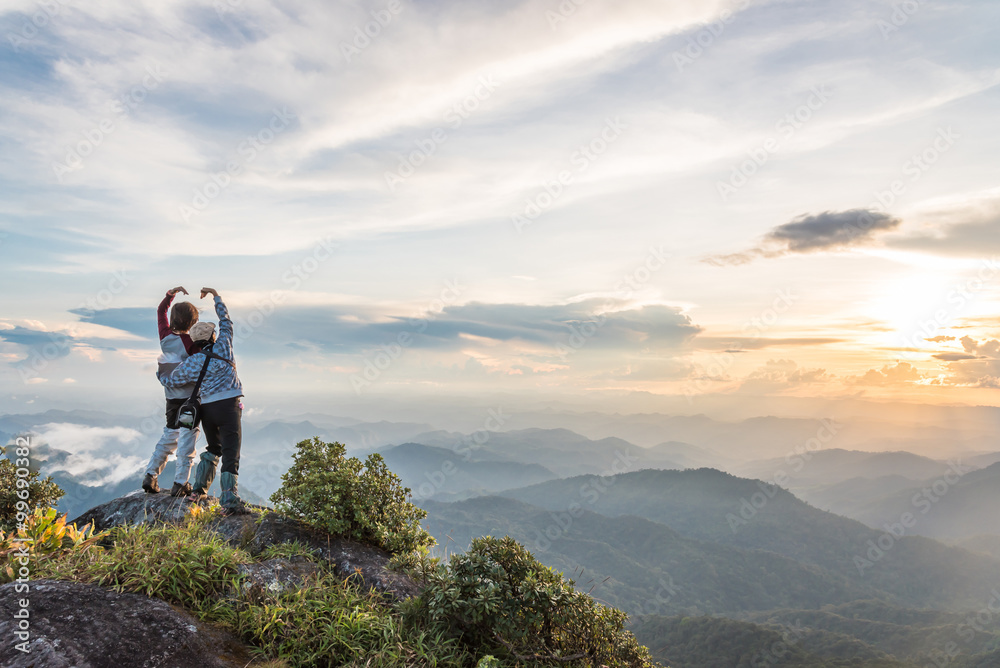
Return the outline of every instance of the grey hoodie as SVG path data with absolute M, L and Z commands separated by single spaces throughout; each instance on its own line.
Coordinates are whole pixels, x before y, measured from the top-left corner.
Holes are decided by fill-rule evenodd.
M 236 371 L 232 348 L 233 338 L 233 325 L 221 297 L 216 296 L 214 300 L 219 322 L 219 332 L 216 342 L 210 347 L 213 353 L 234 363 L 232 364 L 216 359 L 210 361 L 200 392 L 200 401 L 204 404 L 236 397 L 243 396 L 242 385 Z M 182 387 L 187 384 L 196 382 L 206 358 L 202 351 L 192 355 L 169 374 L 159 376 L 161 383 L 168 388 Z

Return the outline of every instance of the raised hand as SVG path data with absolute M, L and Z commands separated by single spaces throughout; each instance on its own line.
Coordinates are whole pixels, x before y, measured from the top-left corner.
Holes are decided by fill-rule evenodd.
M 203 298 L 210 294 L 214 296 L 214 297 L 218 297 L 218 293 L 214 288 L 202 287 L 200 297 Z
M 182 292 L 183 294 L 188 295 L 188 291 L 182 286 L 178 286 L 167 291 L 167 293 L 174 297 L 178 292 Z

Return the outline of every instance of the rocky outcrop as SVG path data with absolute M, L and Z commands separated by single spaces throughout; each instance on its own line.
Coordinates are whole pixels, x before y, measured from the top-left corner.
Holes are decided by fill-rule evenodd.
M 242 643 L 231 634 L 199 621 L 190 614 L 163 601 L 132 593 L 120 593 L 106 587 L 65 581 L 39 580 L 31 582 L 28 593 L 15 591 L 16 582 L 0 586 L 0 611 L 19 610 L 19 599 L 27 598 L 30 602 L 28 653 L 18 650 L 14 642 L 17 621 L 6 615 L 0 618 L 0 634 L 5 640 L 0 646 L 0 665 L 12 668 L 186 668 L 192 666 L 211 668 L 243 668 L 253 659 Z
M 168 493 L 146 494 L 140 489 L 90 509 L 71 522 L 81 528 L 86 524 L 93 524 L 98 531 L 117 526 L 162 522 L 175 523 L 183 520 L 191 504 L 182 497 L 178 498 L 172 497 Z
M 232 634 L 200 621 L 187 612 L 158 599 L 132 593 L 121 593 L 107 587 L 56 580 L 31 581 L 29 593 L 16 592 L 17 582 L 0 586 L 0 610 L 20 610 L 20 599 L 29 599 L 27 654 L 12 641 L 21 621 L 10 616 L 0 617 L 0 636 L 9 639 L 0 646 L 0 666 L 23 668 L 187 668 L 191 666 L 210 668 L 237 668 L 251 664 L 253 657 L 246 646 Z M 381 549 L 311 529 L 306 524 L 257 507 L 252 514 L 215 519 L 208 527 L 225 540 L 257 556 L 272 545 L 296 541 L 309 547 L 318 562 L 326 561 L 342 577 L 356 579 L 363 587 L 375 589 L 390 601 L 398 601 L 419 593 L 417 586 L 406 576 L 388 569 L 389 554 Z M 148 494 L 139 490 L 96 507 L 73 520 L 79 527 L 91 523 L 98 531 L 120 526 L 158 523 L 177 524 L 187 515 L 191 503 L 165 494 Z M 245 576 L 238 597 L 248 602 L 269 593 L 301 587 L 324 570 L 315 561 L 301 557 L 275 558 L 239 566 Z
M 263 509 L 258 509 L 252 514 L 220 518 L 211 525 L 212 529 L 231 544 L 241 547 L 256 555 L 272 545 L 288 542 L 297 541 L 310 547 L 317 556 L 330 563 L 335 573 L 343 577 L 355 577 L 363 587 L 375 589 L 392 601 L 399 601 L 419 593 L 419 588 L 411 579 L 400 573 L 387 569 L 390 555 L 384 550 L 349 539 L 320 532 L 300 522 Z M 99 530 L 120 526 L 148 523 L 178 523 L 184 518 L 190 503 L 183 499 L 172 498 L 167 493 L 151 494 L 137 491 L 93 508 L 74 520 L 78 527 L 91 523 Z

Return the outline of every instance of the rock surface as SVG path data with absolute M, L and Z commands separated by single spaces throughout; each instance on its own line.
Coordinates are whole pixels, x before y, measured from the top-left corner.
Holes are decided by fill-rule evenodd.
M 309 578 L 318 574 L 320 569 L 318 565 L 303 557 L 294 557 L 289 559 L 284 558 L 270 559 L 263 562 L 239 565 L 238 570 L 247 577 L 242 583 L 242 592 L 252 600 L 260 597 L 265 593 L 275 593 L 299 587 Z
M 161 522 L 180 522 L 185 516 L 191 504 L 182 497 L 178 498 L 172 497 L 168 493 L 147 494 L 140 489 L 90 509 L 71 522 L 76 524 L 79 529 L 85 524 L 93 523 L 98 530 L 119 526 Z
M 19 599 L 27 598 L 29 602 L 29 653 L 20 652 L 11 640 L 15 635 L 17 621 L 6 615 L 0 618 L 0 634 L 5 640 L 0 646 L 0 665 L 13 668 L 187 668 L 194 666 L 209 668 L 243 668 L 253 659 L 243 644 L 234 636 L 197 620 L 190 614 L 163 601 L 132 593 L 119 593 L 109 588 L 66 581 L 38 580 L 31 582 L 28 593 L 15 591 L 16 582 L 0 586 L 0 610 L 11 611 L 20 609 Z
M 211 525 L 213 530 L 230 543 L 243 548 L 256 555 L 272 545 L 294 541 L 306 544 L 318 555 L 330 563 L 336 573 L 345 578 L 351 576 L 358 578 L 362 587 L 375 589 L 394 602 L 419 594 L 419 587 L 406 575 L 387 569 L 390 555 L 384 550 L 349 539 L 320 532 L 299 521 L 262 510 L 253 514 L 221 518 Z M 183 499 L 172 498 L 167 493 L 151 494 L 137 491 L 118 498 L 90 510 L 72 521 L 79 527 L 92 522 L 98 531 L 118 526 L 160 522 L 177 523 L 184 518 L 190 503 Z

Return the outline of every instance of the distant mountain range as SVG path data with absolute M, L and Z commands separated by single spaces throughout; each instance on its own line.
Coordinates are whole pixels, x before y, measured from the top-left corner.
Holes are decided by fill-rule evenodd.
M 901 604 L 952 609 L 972 608 L 981 599 L 983 584 L 1000 577 L 1000 565 L 996 561 L 920 537 L 899 537 L 812 507 L 785 490 L 710 469 L 680 471 L 644 470 L 604 479 L 593 475 L 547 482 L 502 493 L 511 498 L 552 511 L 567 512 L 574 505 L 612 517 L 633 515 L 664 524 L 687 536 L 744 549 L 766 550 L 824 569 L 862 585 L 877 588 Z
M 468 458 L 457 456 L 453 450 L 414 443 L 407 443 L 379 450 L 388 468 L 401 478 L 403 485 L 408 486 L 417 500 L 446 496 L 479 496 L 520 486 L 526 483 L 542 482 L 558 478 L 556 473 L 538 464 L 512 461 L 484 459 L 485 453 L 471 453 Z
M 1000 429 L 1000 408 L 988 406 L 940 406 L 848 400 L 824 402 L 819 407 L 814 400 L 802 400 L 802 415 L 813 415 L 817 417 L 780 417 L 772 413 L 780 407 L 767 398 L 740 397 L 740 413 L 751 411 L 758 417 L 717 419 L 706 415 L 668 415 L 660 413 L 609 414 L 596 412 L 542 410 L 517 414 L 508 421 L 508 429 L 539 428 L 567 428 L 593 439 L 615 436 L 642 446 L 650 446 L 667 441 L 679 441 L 710 449 L 738 461 L 784 457 L 816 436 L 823 417 L 832 418 L 839 426 L 834 437 L 822 447 L 875 452 L 904 450 L 933 458 L 947 458 L 971 452 L 993 452 L 996 448 L 996 435 Z M 799 401 L 782 396 L 780 410 L 787 411 Z M 699 397 L 699 405 L 710 411 L 714 402 Z M 728 406 L 715 414 L 734 415 L 732 407 Z M 716 467 L 725 468 L 725 462 L 717 462 Z
M 684 444 L 666 444 L 652 448 L 642 448 L 622 439 L 609 437 L 595 441 L 566 429 L 528 429 L 505 432 L 490 432 L 480 440 L 476 436 L 441 431 L 417 435 L 413 440 L 418 443 L 450 449 L 463 457 L 483 461 L 531 463 L 542 466 L 561 477 L 592 473 L 611 474 L 642 468 L 661 468 L 672 469 L 683 468 L 672 457 L 708 456 L 704 450 Z
M 716 617 L 646 616 L 633 619 L 630 628 L 640 642 L 648 647 L 655 659 L 674 668 L 903 668 L 990 668 L 1000 665 L 1000 650 L 990 647 L 998 641 L 995 633 L 982 633 L 978 640 L 965 641 L 960 622 L 941 624 L 916 620 L 903 624 L 893 624 L 858 616 L 855 604 L 835 607 L 835 612 L 821 613 L 821 622 L 801 611 L 774 616 L 774 621 L 752 622 Z M 825 630 L 818 623 L 829 628 L 844 628 L 848 632 Z M 871 642 L 860 639 L 872 635 Z M 883 648 L 890 645 L 896 653 Z
M 472 538 L 483 535 L 510 535 L 526 545 L 543 563 L 575 577 L 576 583 L 599 599 L 633 614 L 653 613 L 694 615 L 744 612 L 789 607 L 817 607 L 830 602 L 841 603 L 874 596 L 890 597 L 857 578 L 852 579 L 763 550 L 747 550 L 691 538 L 663 524 L 632 516 L 609 517 L 587 510 L 553 512 L 506 497 L 481 497 L 453 503 L 424 502 L 429 517 L 423 522 L 445 551 L 463 551 Z
M 0 431 L 11 435 L 22 433 L 38 426 L 54 423 L 65 423 L 97 427 L 137 427 L 141 422 L 143 418 L 134 416 L 110 414 L 101 411 L 79 410 L 66 411 L 54 409 L 35 414 L 10 414 L 0 415 Z
M 1000 561 L 920 537 L 895 537 L 812 507 L 787 492 L 711 469 L 678 471 L 644 470 L 608 478 L 585 476 L 550 481 L 501 493 L 503 498 L 483 497 L 452 503 L 423 502 L 429 514 L 426 523 L 445 551 L 461 551 L 473 536 L 508 534 L 524 542 L 544 563 L 575 578 L 579 587 L 633 615 L 632 629 L 658 660 L 678 668 L 745 666 L 923 668 L 942 658 L 945 647 L 954 653 L 946 663 L 957 668 L 983 668 L 1000 665 L 1000 616 L 988 611 L 988 605 L 1000 606 Z M 798 626 L 803 630 L 786 650 L 768 658 L 766 652 Z M 745 521 L 731 524 L 731 515 Z
M 510 417 L 503 432 L 459 433 L 421 422 L 373 422 L 312 413 L 279 420 L 245 420 L 240 482 L 245 499 L 260 502 L 278 487 L 298 441 L 315 436 L 344 443 L 355 457 L 378 451 L 429 514 L 425 523 L 444 552 L 463 550 L 475 536 L 508 534 L 523 542 L 540 560 L 574 578 L 580 588 L 633 614 L 632 627 L 658 658 L 676 668 L 736 667 L 839 668 L 986 668 L 1000 665 L 1000 570 L 1000 455 L 986 450 L 987 434 L 1000 423 L 1000 411 L 951 411 L 934 409 L 927 416 L 965 420 L 966 435 L 948 445 L 948 452 L 963 452 L 961 475 L 933 447 L 958 433 L 948 424 L 919 423 L 878 423 L 874 413 L 847 420 L 818 452 L 810 441 L 824 424 L 820 419 L 763 417 L 724 423 L 705 416 L 613 415 L 541 412 Z M 136 488 L 160 428 L 149 430 L 149 420 L 89 411 L 50 411 L 36 415 L 0 415 L 0 437 L 35 431 L 35 464 L 68 492 L 60 506 L 72 516 Z M 768 483 L 782 472 L 788 490 Z M 172 462 L 160 478 L 166 488 L 172 478 Z M 921 454 L 900 450 L 909 437 Z M 780 656 L 773 652 L 779 642 L 788 646 Z M 853 448 L 863 442 L 876 452 Z
M 909 532 L 913 534 L 953 540 L 958 540 L 982 534 L 1000 535 L 1000 462 L 982 469 L 965 472 L 962 476 L 941 474 L 877 498 L 852 511 L 852 516 L 868 524 L 875 526 L 898 521 L 905 513 L 913 514 L 918 520 Z
M 793 453 L 791 457 L 751 462 L 730 468 L 730 472 L 741 476 L 769 481 L 774 479 L 776 472 L 784 472 L 791 481 L 785 486 L 794 489 L 838 483 L 853 479 L 861 474 L 866 478 L 878 478 L 886 476 L 899 476 L 914 481 L 921 481 L 942 474 L 950 466 L 945 462 L 905 452 L 869 452 L 838 449 L 825 449 L 813 452 L 805 448 L 803 453 Z

